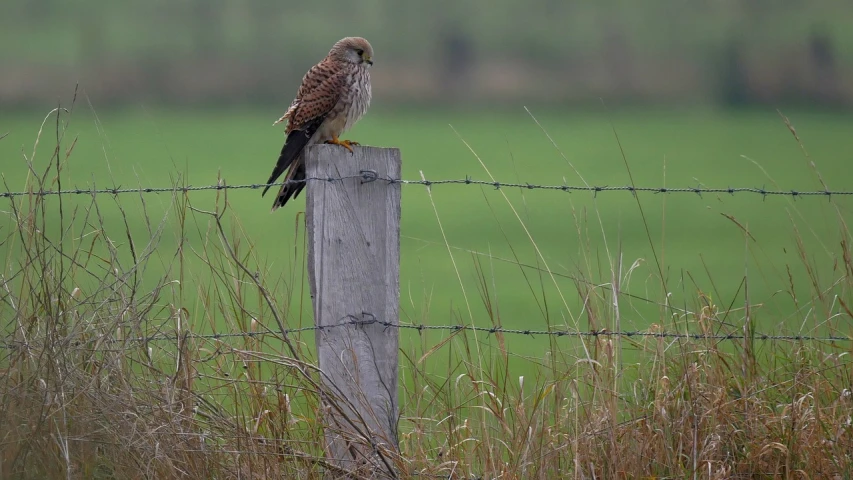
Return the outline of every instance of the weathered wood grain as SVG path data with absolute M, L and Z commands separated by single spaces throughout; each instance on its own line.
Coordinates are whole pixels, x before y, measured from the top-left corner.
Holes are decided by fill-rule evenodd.
M 398 407 L 397 392 L 398 364 L 398 330 L 371 321 L 398 323 L 399 301 L 400 185 L 386 182 L 381 178 L 400 178 L 401 160 L 399 150 L 369 147 L 355 147 L 354 155 L 337 145 L 316 145 L 305 151 L 308 178 L 358 177 L 363 170 L 375 171 L 379 180 L 367 182 L 360 177 L 332 182 L 309 180 L 306 198 L 306 220 L 308 244 L 308 270 L 316 325 L 334 327 L 316 331 L 319 367 L 327 390 L 324 406 L 327 417 L 326 437 L 329 457 L 347 469 L 366 461 L 377 464 L 374 444 L 396 452 Z

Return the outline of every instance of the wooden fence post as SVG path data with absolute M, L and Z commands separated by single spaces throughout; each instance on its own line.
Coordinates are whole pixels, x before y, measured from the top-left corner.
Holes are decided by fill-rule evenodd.
M 331 460 L 342 467 L 350 469 L 368 463 L 382 469 L 390 469 L 390 460 L 381 452 L 397 451 L 398 383 L 398 354 L 399 330 L 382 323 L 399 324 L 399 286 L 400 184 L 386 182 L 381 179 L 400 179 L 401 161 L 399 150 L 370 147 L 356 147 L 353 154 L 338 145 L 316 145 L 306 149 L 305 154 L 308 182 L 306 189 L 306 219 L 308 246 L 308 271 L 316 325 L 331 328 L 318 329 L 316 335 L 319 366 L 322 373 L 327 451 Z M 321 181 L 328 178 L 344 180 Z

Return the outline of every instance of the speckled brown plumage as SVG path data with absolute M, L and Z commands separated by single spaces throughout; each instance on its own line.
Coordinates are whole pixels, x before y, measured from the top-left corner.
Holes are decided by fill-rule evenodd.
M 356 142 L 339 140 L 339 136 L 354 125 L 365 112 L 369 105 L 371 97 L 369 67 L 372 63 L 373 51 L 368 41 L 359 37 L 347 37 L 337 42 L 323 60 L 308 71 L 304 77 L 294 100 L 284 115 L 275 124 L 287 121 L 285 132 L 287 138 L 271 175 L 267 183 L 272 183 L 289 167 L 285 180 L 305 180 L 305 169 L 302 152 L 307 145 L 325 142 L 337 144 L 351 151 Z M 297 197 L 306 184 L 302 183 L 290 184 L 285 183 L 281 188 L 273 204 L 273 211 L 282 206 L 291 198 Z M 263 190 L 264 195 L 269 187 Z

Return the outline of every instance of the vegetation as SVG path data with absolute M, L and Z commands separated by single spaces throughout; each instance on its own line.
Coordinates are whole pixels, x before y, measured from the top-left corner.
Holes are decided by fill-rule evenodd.
M 848 477 L 853 475 L 850 341 L 769 341 L 762 334 L 850 337 L 853 262 L 847 197 L 811 199 L 612 193 L 590 194 L 436 185 L 428 197 L 420 186 L 404 186 L 402 322 L 596 331 L 686 332 L 743 336 L 732 340 L 665 337 L 488 335 L 474 331 L 401 332 L 401 454 L 382 451 L 403 478 L 631 478 Z M 0 280 L 0 311 L 4 336 L 0 354 L 0 477 L 174 478 L 317 477 L 332 467 L 322 459 L 322 426 L 310 330 L 281 338 L 274 314 L 289 328 L 310 327 L 298 204 L 268 217 L 269 201 L 248 190 L 182 193 L 48 196 L 28 195 L 6 199 L 0 241 L 5 265 Z M 776 114 L 614 112 L 577 116 L 498 114 L 487 117 L 452 115 L 453 129 L 436 128 L 449 117 L 379 111 L 352 134 L 363 143 L 393 143 L 403 148 L 405 178 L 462 178 L 466 175 L 545 184 L 656 185 L 756 186 L 846 190 L 851 175 L 837 152 L 847 150 L 849 119 L 826 115 L 792 115 L 797 137 Z M 78 107 L 74 115 L 48 116 L 34 141 L 26 132 L 39 124 L 24 116 L 0 119 L 0 152 L 3 162 L 7 190 L 113 187 L 259 183 L 265 179 L 281 138 L 256 127 L 257 111 L 94 115 Z M 448 252 L 461 270 L 457 281 Z M 440 218 L 447 243 L 435 224 Z
M 625 263 L 640 262 L 624 291 L 645 299 L 662 296 L 656 254 L 674 304 L 690 303 L 697 290 L 710 292 L 720 305 L 742 303 L 740 284 L 745 270 L 757 274 L 749 293 L 768 318 L 757 325 L 769 331 L 783 318 L 787 327 L 804 333 L 792 299 L 811 288 L 804 280 L 809 269 L 795 258 L 794 228 L 801 232 L 806 250 L 820 253 L 813 268 L 824 278 L 832 274 L 836 257 L 829 253 L 841 240 L 836 217 L 827 214 L 827 200 L 733 195 L 639 194 L 649 234 L 629 192 L 575 193 L 452 185 L 433 186 L 433 199 L 460 269 L 462 286 L 457 280 L 424 186 L 403 186 L 402 245 L 402 312 L 410 322 L 456 323 L 465 292 L 478 292 L 477 272 L 474 251 L 493 257 L 483 267 L 494 278 L 501 325 L 512 328 L 528 325 L 532 312 L 540 312 L 538 297 L 572 289 L 586 249 L 597 260 L 584 267 L 599 277 L 605 269 L 602 261 L 621 249 Z M 620 149 L 622 145 L 636 186 L 764 187 L 785 190 L 823 190 L 809 161 L 814 162 L 830 189 L 845 190 L 853 181 L 846 157 L 838 152 L 853 151 L 850 119 L 843 115 L 789 113 L 810 155 L 806 159 L 777 112 L 651 112 L 647 110 L 599 111 L 535 113 L 542 130 L 525 111 L 484 114 L 372 111 L 348 137 L 370 145 L 391 145 L 402 149 L 404 179 L 439 179 L 490 178 L 463 140 L 478 154 L 494 177 L 503 182 L 623 186 L 631 183 Z M 95 113 L 79 105 L 70 120 L 61 149 L 74 148 L 59 178 L 65 188 L 163 187 L 179 180 L 195 186 L 215 184 L 220 179 L 231 186 L 266 182 L 283 139 L 279 128 L 269 126 L 281 113 L 275 108 L 260 110 L 173 111 L 155 110 Z M 295 283 L 304 267 L 295 252 L 302 248 L 298 227 L 304 202 L 270 214 L 271 199 L 249 189 L 230 194 L 231 211 L 261 261 L 277 277 L 285 272 Z M 32 156 L 35 136 L 43 116 L 24 115 L 0 117 L 0 134 L 10 132 L 0 143 L 4 177 L 9 190 L 24 190 L 30 173 L 23 155 Z M 169 195 L 123 196 L 132 235 L 148 236 L 146 217 L 175 219 Z M 514 263 L 541 267 L 541 261 L 501 192 L 513 202 L 552 271 L 558 273 L 557 283 L 531 288 Z M 644 329 L 660 320 L 661 311 L 653 303 L 627 300 L 624 329 Z M 164 251 L 175 251 L 183 241 L 195 246 L 203 243 L 205 228 L 163 236 L 158 245 Z M 101 212 L 110 238 L 123 238 L 121 211 L 104 205 Z M 44 134 L 33 161 L 36 172 L 48 168 L 53 131 Z M 519 353 L 538 353 L 539 342 L 520 338 L 511 345 Z M 209 210 L 217 192 L 192 192 L 193 203 Z M 149 266 L 145 279 L 166 277 L 170 259 L 160 267 Z M 68 208 L 86 208 L 87 199 L 66 196 Z M 48 198 L 48 219 L 57 222 L 56 198 Z M 573 311 L 581 310 L 582 301 L 570 295 L 566 300 Z M 192 255 L 184 260 L 193 268 L 204 264 Z M 747 227 L 755 241 L 747 243 L 740 225 Z M 470 301 L 477 317 L 487 310 Z M 308 302 L 293 311 L 308 315 Z M 577 222 L 596 224 L 579 232 Z M 195 294 L 184 297 L 194 311 Z M 844 206 L 846 197 L 831 198 Z M 55 129 L 54 119 L 45 128 Z
M 764 2 L 756 0 L 692 1 L 667 0 L 590 2 L 564 2 L 552 0 L 476 0 L 462 3 L 449 0 L 405 4 L 391 0 L 377 0 L 356 7 L 342 0 L 315 3 L 262 0 L 230 2 L 197 0 L 121 4 L 92 0 L 71 3 L 54 0 L 29 0 L 9 3 L 0 18 L 0 51 L 5 73 L 0 80 L 0 104 L 33 105 L 69 92 L 69 79 L 78 80 L 100 105 L 158 101 L 169 104 L 288 104 L 303 73 L 338 39 L 348 34 L 368 37 L 377 51 L 376 90 L 387 103 L 482 104 L 530 102 L 595 104 L 601 96 L 615 102 L 655 104 L 689 102 L 740 104 L 749 103 L 809 102 L 835 108 L 853 105 L 850 77 L 853 39 L 849 6 L 845 0 L 820 0 L 816 2 Z

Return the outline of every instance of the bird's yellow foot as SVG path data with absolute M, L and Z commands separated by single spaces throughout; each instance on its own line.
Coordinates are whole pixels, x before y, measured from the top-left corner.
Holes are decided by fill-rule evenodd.
M 355 141 L 347 140 L 341 140 L 336 136 L 331 139 L 325 142 L 327 144 L 331 144 L 338 145 L 342 146 L 348 150 L 353 153 L 352 146 L 357 146 L 361 144 Z

